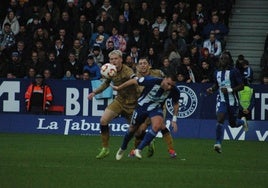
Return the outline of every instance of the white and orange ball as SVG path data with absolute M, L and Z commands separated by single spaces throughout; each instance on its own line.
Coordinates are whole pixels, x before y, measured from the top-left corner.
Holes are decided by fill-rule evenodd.
M 117 70 L 115 66 L 116 65 L 114 65 L 110 63 L 107 63 L 101 66 L 101 75 L 105 78 L 110 78 L 116 76 L 117 72 Z

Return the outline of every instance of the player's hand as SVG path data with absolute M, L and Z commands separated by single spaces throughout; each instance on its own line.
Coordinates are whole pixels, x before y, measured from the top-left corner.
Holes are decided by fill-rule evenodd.
M 173 129 L 173 132 L 177 132 L 178 130 L 178 128 L 177 123 L 172 121 L 171 125 Z
M 110 85 L 113 89 L 114 90 L 118 91 L 119 90 L 119 86 L 115 86 L 111 84 Z
M 93 92 L 89 94 L 88 97 L 89 100 L 92 100 L 95 95 L 95 93 Z

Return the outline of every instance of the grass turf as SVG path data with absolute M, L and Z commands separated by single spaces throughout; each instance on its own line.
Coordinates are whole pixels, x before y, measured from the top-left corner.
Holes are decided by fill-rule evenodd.
M 110 137 L 110 155 L 106 158 L 101 160 L 95 159 L 100 147 L 100 136 L 94 136 L 33 135 L 20 134 L 6 134 L 0 133 L 0 188 L 61 187 L 77 187 L 81 188 L 86 187 L 102 188 L 109 187 L 126 187 L 130 188 L 135 187 L 170 187 L 203 187 L 207 188 L 212 187 L 224 187 L 228 188 L 233 187 L 268 187 L 268 142 L 242 141 L 224 141 L 222 154 L 217 154 L 212 148 L 213 144 L 213 140 L 197 139 L 175 139 L 174 142 L 178 156 L 176 159 L 170 159 L 168 155 L 165 143 L 160 138 L 156 139 L 156 150 L 155 155 L 151 158 L 146 158 L 146 152 L 147 148 L 144 148 L 142 160 L 127 157 L 127 152 L 121 161 L 115 161 L 115 154 L 121 143 L 123 137 Z

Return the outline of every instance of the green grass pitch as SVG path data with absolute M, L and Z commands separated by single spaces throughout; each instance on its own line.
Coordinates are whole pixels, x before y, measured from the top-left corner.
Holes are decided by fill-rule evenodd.
M 178 156 L 176 159 L 170 159 L 168 155 L 166 145 L 161 138 L 156 138 L 156 150 L 155 155 L 151 158 L 146 158 L 147 147 L 142 151 L 143 159 L 127 158 L 127 152 L 121 161 L 115 161 L 115 154 L 121 143 L 123 137 L 110 137 L 110 155 L 106 158 L 101 160 L 95 159 L 100 147 L 100 136 L 86 136 L 40 135 L 18 134 L 6 134 L 0 133 L 0 188 L 67 188 L 71 187 L 78 188 L 122 188 L 142 187 L 165 188 L 189 188 L 196 187 L 213 188 L 217 187 L 236 188 L 243 188 L 247 187 L 252 188 L 268 188 L 268 142 L 242 141 L 223 141 L 223 154 L 217 154 L 212 148 L 214 141 L 203 139 L 175 139 L 174 142 Z M 132 146 L 133 142 L 129 145 Z

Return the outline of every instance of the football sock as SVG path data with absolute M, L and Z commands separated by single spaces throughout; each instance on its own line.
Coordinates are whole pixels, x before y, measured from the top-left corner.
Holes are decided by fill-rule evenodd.
M 163 138 L 164 140 L 167 144 L 168 150 L 174 150 L 173 141 L 173 139 L 171 135 L 169 130 L 166 128 L 163 130 L 161 130 L 162 135 L 163 133 Z
M 107 125 L 101 125 L 100 130 L 101 128 L 101 134 L 102 146 L 106 148 L 108 147 L 109 143 L 109 136 L 110 138 L 109 130 L 109 126 Z
M 147 132 L 142 132 L 142 134 L 140 135 L 136 135 L 135 138 L 134 144 L 134 148 L 137 148 L 139 144 L 140 144 L 144 137 L 146 133 Z
M 141 150 L 146 146 L 156 137 L 157 133 L 158 132 L 153 131 L 150 127 L 150 130 L 147 132 L 146 133 L 144 138 L 137 148 L 137 149 Z
M 133 137 L 134 136 L 134 132 L 130 132 L 128 131 L 125 135 L 123 141 L 122 146 L 121 144 L 121 149 L 124 150 L 128 149 L 127 148 L 127 146 L 129 142 Z
M 218 123 L 217 122 L 216 129 L 216 142 L 217 144 L 221 144 L 223 139 L 223 132 L 224 134 L 223 130 L 224 132 L 223 125 L 224 124 Z

